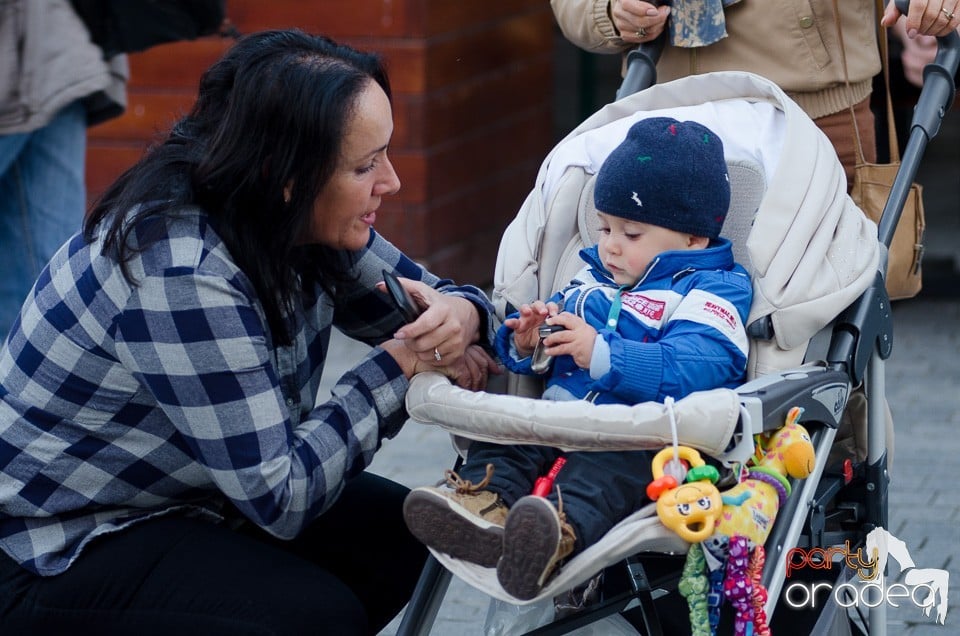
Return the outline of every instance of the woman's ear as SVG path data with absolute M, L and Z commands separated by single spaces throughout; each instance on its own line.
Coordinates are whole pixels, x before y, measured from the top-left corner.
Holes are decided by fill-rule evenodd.
M 284 187 L 283 190 L 283 199 L 285 204 L 289 204 L 291 200 L 292 187 L 293 183 L 291 179 Z

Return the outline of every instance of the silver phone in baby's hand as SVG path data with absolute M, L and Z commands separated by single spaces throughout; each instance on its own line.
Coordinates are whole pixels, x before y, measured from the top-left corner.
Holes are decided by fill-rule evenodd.
M 538 328 L 539 341 L 532 355 L 531 365 L 531 369 L 534 373 L 539 374 L 545 373 L 549 370 L 552 363 L 552 357 L 546 354 L 543 345 L 543 340 L 552 334 L 567 329 L 561 325 L 550 325 L 543 323 Z
M 541 340 L 545 338 L 554 333 L 562 331 L 566 329 L 563 325 L 549 325 L 543 322 L 538 328 L 538 335 Z

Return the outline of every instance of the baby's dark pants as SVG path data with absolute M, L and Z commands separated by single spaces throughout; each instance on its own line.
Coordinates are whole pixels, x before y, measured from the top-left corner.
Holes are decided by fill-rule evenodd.
M 425 560 L 426 550 L 406 529 L 400 508 L 409 489 L 368 473 L 350 482 L 337 502 L 293 541 L 279 541 L 254 528 L 237 531 L 207 521 L 172 515 L 144 521 L 128 528 L 93 540 L 64 574 L 44 578 L 26 571 L 0 550 L 0 635 L 189 636 L 271 636 L 313 634 L 376 634 L 408 602 Z
M 595 543 L 614 525 L 649 501 L 645 493 L 646 485 L 652 480 L 651 463 L 654 453 L 647 451 L 580 452 L 564 452 L 554 448 L 532 445 L 504 445 L 481 442 L 472 442 L 467 459 L 459 472 L 460 476 L 477 484 L 485 477 L 487 464 L 492 463 L 496 469 L 487 489 L 500 494 L 508 507 L 521 497 L 530 494 L 537 478 L 547 474 L 556 459 L 563 455 L 567 460 L 558 475 L 548 499 L 557 506 L 557 490 L 559 486 L 563 509 L 577 536 L 575 554 Z

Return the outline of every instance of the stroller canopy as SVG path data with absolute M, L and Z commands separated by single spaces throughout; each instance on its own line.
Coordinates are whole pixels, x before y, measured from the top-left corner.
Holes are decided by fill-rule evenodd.
M 581 228 L 574 220 L 578 203 L 568 194 L 590 182 L 605 157 L 624 138 L 631 123 L 646 117 L 661 116 L 695 120 L 711 128 L 722 138 L 728 163 L 746 161 L 760 167 L 767 184 L 758 208 L 747 222 L 748 234 L 741 243 L 732 235 L 736 254 L 753 278 L 755 297 L 747 324 L 769 317 L 773 330 L 773 347 L 751 345 L 751 376 L 799 363 L 809 339 L 861 294 L 874 279 L 880 258 L 876 227 L 847 196 L 845 175 L 831 143 L 802 110 L 772 82 L 751 73 L 726 72 L 698 75 L 655 86 L 608 105 L 583 122 L 553 149 L 541 166 L 535 186 L 502 239 L 495 274 L 494 302 L 502 316 L 510 307 L 548 296 L 569 272 L 554 272 L 565 259 L 557 254 L 570 251 Z M 579 237 L 584 245 L 590 242 L 588 237 Z

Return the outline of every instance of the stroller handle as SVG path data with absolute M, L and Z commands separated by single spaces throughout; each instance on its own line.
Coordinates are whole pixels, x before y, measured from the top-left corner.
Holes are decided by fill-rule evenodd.
M 643 43 L 628 52 L 626 62 L 626 69 L 621 83 L 614 98 L 620 99 L 656 84 L 656 66 L 660 56 L 666 44 L 667 28 L 651 42 Z M 669 4 L 669 1 L 659 0 L 649 0 L 651 4 L 658 5 Z
M 890 246 L 902 209 L 914 180 L 927 144 L 938 134 L 942 120 L 953 104 L 956 92 L 954 80 L 960 61 L 960 35 L 954 30 L 947 35 L 937 38 L 938 48 L 935 59 L 923 69 L 924 82 L 913 115 L 908 140 L 903 149 L 900 169 L 894 182 L 878 226 L 878 238 L 886 247 Z M 907 15 L 909 0 L 895 0 L 895 5 L 902 15 Z
M 626 62 L 626 70 L 622 81 L 616 93 L 616 99 L 620 99 L 656 84 L 656 66 L 665 44 L 666 33 L 664 32 L 651 42 L 642 44 L 628 52 Z
M 901 162 L 878 223 L 878 241 L 889 248 L 928 142 L 939 132 L 941 121 L 951 107 L 955 96 L 954 78 L 960 59 L 960 35 L 954 31 L 946 36 L 937 38 L 938 50 L 934 61 L 924 68 L 924 81 L 913 115 L 909 136 L 901 154 Z M 891 354 L 892 319 L 889 310 L 889 303 L 883 281 L 886 277 L 886 262 L 882 262 L 882 276 L 852 305 L 845 310 L 837 320 L 834 331 L 835 337 L 826 358 L 833 363 L 845 366 L 856 383 L 862 379 L 872 351 L 876 350 L 884 360 Z M 896 7 L 904 16 L 907 12 L 908 0 L 895 0 Z M 869 319 L 878 314 L 880 318 Z

